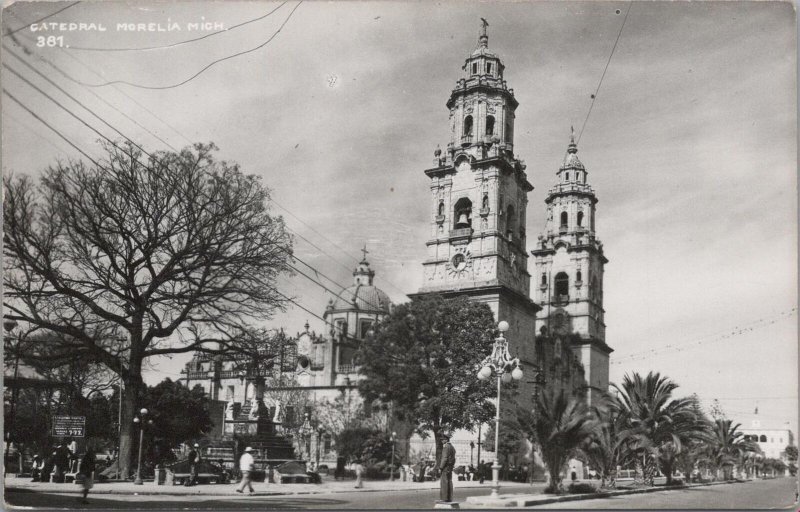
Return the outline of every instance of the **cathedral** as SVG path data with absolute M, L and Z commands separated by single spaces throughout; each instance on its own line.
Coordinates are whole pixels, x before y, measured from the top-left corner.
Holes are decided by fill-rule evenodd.
M 610 347 L 605 342 L 603 298 L 603 270 L 607 260 L 596 232 L 596 194 L 588 183 L 587 170 L 579 158 L 573 132 L 544 204 L 547 223 L 528 254 L 526 226 L 529 193 L 533 190 L 524 163 L 514 153 L 515 112 L 519 104 L 504 77 L 505 66 L 498 55 L 489 49 L 485 22 L 476 46 L 463 63 L 462 72 L 446 103 L 449 113 L 450 139 L 444 150 L 436 148 L 432 167 L 424 171 L 430 182 L 430 227 L 423 267 L 423 286 L 411 297 L 437 293 L 446 297 L 464 296 L 489 305 L 497 320 L 509 322 L 507 337 L 512 357 L 518 357 L 525 373 L 518 396 L 521 404 L 531 406 L 540 391 L 564 389 L 593 403 L 608 387 Z M 353 285 L 331 300 L 322 314 L 326 324 L 321 335 L 311 331 L 309 326 L 288 341 L 290 348 L 271 369 L 287 376 L 276 388 L 305 390 L 317 402 L 355 393 L 359 376 L 355 352 L 372 325 L 392 310 L 388 296 L 374 285 L 375 271 L 371 269 L 365 255 L 353 273 Z M 225 403 L 223 423 L 235 423 L 263 407 L 264 414 L 281 423 L 280 404 L 268 403 L 269 383 L 259 374 L 237 374 L 223 359 L 196 354 L 184 371 L 187 386 L 202 385 L 211 398 Z M 471 443 L 481 441 L 473 432 L 454 434 L 458 465 L 471 462 Z M 406 459 L 431 451 L 433 442 L 414 437 L 406 446 Z M 322 460 L 335 460 L 335 447 L 324 443 Z M 225 424 L 221 431 L 230 434 L 233 427 Z

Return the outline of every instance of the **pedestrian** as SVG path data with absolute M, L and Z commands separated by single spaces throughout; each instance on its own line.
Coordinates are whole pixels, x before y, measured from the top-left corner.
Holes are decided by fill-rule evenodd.
M 93 477 L 96 465 L 96 458 L 94 452 L 89 446 L 80 463 L 79 472 L 83 477 L 83 497 L 81 503 L 88 504 L 88 495 L 89 491 L 93 486 Z
M 441 436 L 443 445 L 440 462 L 437 468 L 441 471 L 440 482 L 440 501 L 445 502 L 452 502 L 453 492 L 452 473 L 456 460 L 456 450 L 450 442 L 450 436 L 446 434 Z
M 196 485 L 197 475 L 197 464 L 199 457 L 198 449 L 200 444 L 195 443 L 193 447 L 190 450 L 188 456 L 188 460 L 190 467 L 190 474 L 187 480 L 184 485 L 188 487 Z
M 32 475 L 32 482 L 41 482 L 41 473 L 44 467 L 44 463 L 40 456 L 36 454 L 33 459 L 31 477 Z
M 481 460 L 478 466 L 479 482 L 481 484 L 483 484 L 485 479 L 485 461 Z
M 249 488 L 250 493 L 255 492 L 251 484 L 251 476 L 254 469 L 254 459 L 252 455 L 253 448 L 247 447 L 240 458 L 239 467 L 242 474 L 242 479 L 240 485 L 236 490 L 237 493 L 243 493 L 245 487 Z
M 363 487 L 362 476 L 363 476 L 364 468 L 360 460 L 356 460 L 354 470 L 355 468 L 356 479 L 355 488 L 359 489 Z

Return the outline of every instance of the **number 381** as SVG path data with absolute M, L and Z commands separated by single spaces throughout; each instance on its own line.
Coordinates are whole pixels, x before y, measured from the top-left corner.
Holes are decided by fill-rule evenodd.
M 36 45 L 39 47 L 64 47 L 64 36 L 38 36 Z

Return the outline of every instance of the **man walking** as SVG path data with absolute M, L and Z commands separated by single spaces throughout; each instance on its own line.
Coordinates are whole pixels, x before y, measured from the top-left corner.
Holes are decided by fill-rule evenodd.
M 237 493 L 243 493 L 244 488 L 248 486 L 250 494 L 251 493 L 255 492 L 251 484 L 251 475 L 254 469 L 254 459 L 251 453 L 254 450 L 250 447 L 247 447 L 241 457 L 239 466 L 242 474 L 242 478 L 240 486 L 236 490 Z
M 456 450 L 450 442 L 450 436 L 446 434 L 441 436 L 443 445 L 439 467 L 441 472 L 440 483 L 440 501 L 445 502 L 452 502 L 453 489 L 452 474 L 456 459 Z
M 188 479 L 185 484 L 185 486 L 195 486 L 197 479 L 197 464 L 199 457 L 198 449 L 200 444 L 195 443 L 191 449 L 188 454 L 188 460 L 190 467 L 190 475 Z

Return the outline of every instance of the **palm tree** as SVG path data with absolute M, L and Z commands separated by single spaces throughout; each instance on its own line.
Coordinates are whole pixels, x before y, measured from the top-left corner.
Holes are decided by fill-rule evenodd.
M 735 464 L 740 461 L 744 453 L 749 451 L 753 451 L 753 445 L 744 439 L 742 432 L 738 431 L 740 424 L 732 424 L 731 420 L 721 418 L 716 420 L 713 426 L 713 436 L 709 445 L 709 455 L 710 461 L 716 470 L 721 468 L 723 472 L 723 478 L 726 480 L 732 480 L 732 471 Z
M 677 456 L 684 450 L 684 445 L 693 439 L 701 438 L 705 430 L 702 421 L 695 412 L 698 408 L 696 398 L 692 397 L 673 399 L 671 394 L 679 385 L 656 372 L 651 372 L 644 378 L 637 373 L 625 376 L 621 386 L 613 385 L 618 392 L 616 399 L 617 406 L 629 420 L 622 435 L 636 456 L 635 461 L 637 472 L 635 483 L 653 484 L 656 471 L 659 465 L 670 483 Z
M 527 434 L 535 439 L 540 449 L 543 461 L 549 473 L 549 481 L 545 493 L 558 493 L 563 492 L 562 473 L 565 466 L 570 457 L 574 455 L 579 447 L 592 432 L 593 422 L 592 416 L 584 402 L 568 395 L 562 390 L 556 394 L 550 393 L 543 393 L 538 397 L 536 413 L 532 419 L 532 423 L 525 425 Z
M 580 449 L 590 466 L 597 471 L 601 479 L 600 489 L 615 489 L 617 469 L 628 453 L 626 439 L 620 436 L 625 427 L 627 419 L 618 408 L 613 406 L 613 399 L 606 397 L 599 407 L 592 407 L 594 418 L 591 434 L 584 442 Z

